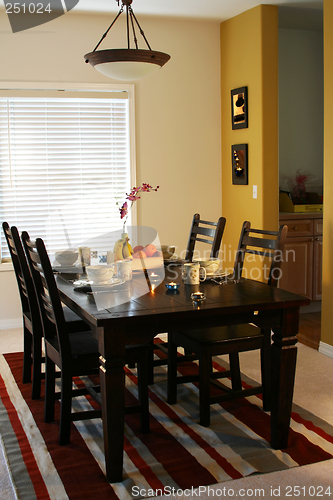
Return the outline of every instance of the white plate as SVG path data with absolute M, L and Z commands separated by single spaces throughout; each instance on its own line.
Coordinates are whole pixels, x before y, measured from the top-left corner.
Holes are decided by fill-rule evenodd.
M 206 277 L 209 278 L 217 278 L 226 276 L 230 274 L 228 271 L 217 270 L 219 271 L 212 273 L 206 273 Z
M 63 273 L 78 274 L 83 272 L 82 266 L 75 266 L 55 265 L 53 262 L 52 268 L 54 272 Z
M 90 280 L 78 280 L 74 282 L 73 281 L 73 285 L 77 287 L 82 286 L 82 287 L 89 286 L 101 286 L 99 285 L 106 286 L 104 285 L 110 286 L 114 286 L 119 285 L 124 283 L 125 281 L 118 278 L 111 278 L 110 280 L 102 282 L 100 281 L 95 282 Z

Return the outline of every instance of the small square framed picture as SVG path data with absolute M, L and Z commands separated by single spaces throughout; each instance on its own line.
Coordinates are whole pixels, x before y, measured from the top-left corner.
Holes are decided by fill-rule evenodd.
M 235 185 L 248 185 L 248 144 L 240 144 L 238 145 L 232 145 L 232 183 Z
M 231 91 L 231 98 L 232 120 L 232 129 L 237 129 L 248 128 L 248 96 L 247 87 L 241 87 Z

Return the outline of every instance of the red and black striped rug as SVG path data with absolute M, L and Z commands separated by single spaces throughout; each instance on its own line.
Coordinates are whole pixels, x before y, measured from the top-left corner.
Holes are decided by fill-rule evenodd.
M 198 424 L 198 408 L 197 389 L 192 383 L 179 387 L 178 405 L 169 406 L 166 402 L 166 372 L 160 367 L 155 384 L 150 386 L 151 433 L 141 435 L 137 415 L 127 415 L 125 427 L 124 478 L 123 483 L 109 484 L 104 477 L 103 441 L 101 420 L 78 422 L 73 426 L 70 445 L 63 447 L 58 446 L 59 421 L 57 412 L 55 421 L 46 425 L 43 421 L 43 397 L 36 402 L 30 399 L 31 384 L 22 385 L 22 352 L 0 356 L 0 431 L 4 453 L 17 498 L 28 499 L 82 500 L 96 498 L 100 500 L 116 498 L 124 499 L 148 497 L 220 483 L 254 474 L 266 473 L 326 460 L 333 457 L 333 428 L 321 419 L 294 404 L 290 433 L 289 446 L 287 450 L 273 450 L 270 445 L 270 416 L 262 411 L 261 398 L 253 397 L 212 406 L 211 426 L 207 429 Z M 137 389 L 135 370 L 127 370 L 127 397 L 135 398 Z M 78 404 L 82 407 L 90 404 L 83 396 Z M 215 362 L 215 369 L 224 369 L 223 361 Z M 194 364 L 189 364 L 183 369 L 188 372 L 194 370 Z M 252 384 L 248 378 L 245 383 Z

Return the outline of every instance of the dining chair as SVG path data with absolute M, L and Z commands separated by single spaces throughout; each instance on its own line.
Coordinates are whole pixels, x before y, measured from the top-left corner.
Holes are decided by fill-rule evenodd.
M 31 382 L 31 370 L 32 372 L 32 399 L 40 399 L 41 381 L 44 376 L 42 372 L 42 365 L 45 359 L 42 353 L 42 339 L 43 337 L 42 326 L 37 299 L 32 279 L 20 236 L 18 231 L 15 226 L 10 227 L 7 222 L 2 222 L 3 229 L 9 249 L 18 286 L 21 301 L 23 324 L 23 383 L 27 383 Z M 82 330 L 84 323 L 73 311 L 64 306 L 64 314 L 71 331 Z
M 169 333 L 168 350 L 168 392 L 167 399 L 169 404 L 175 404 L 177 400 L 177 384 L 192 382 L 199 382 L 199 402 L 200 424 L 208 427 L 210 423 L 210 405 L 216 403 L 263 393 L 263 407 L 265 411 L 270 411 L 270 371 L 271 331 L 266 329 L 258 323 L 259 327 L 252 324 L 246 324 L 210 327 L 202 329 L 174 331 Z M 232 281 L 237 286 L 237 282 L 241 279 L 246 254 L 254 254 L 262 257 L 268 257 L 271 261 L 268 280 L 268 285 L 276 287 L 280 277 L 282 254 L 288 230 L 287 226 L 280 226 L 279 231 L 269 231 L 252 229 L 249 221 L 243 223 L 235 260 Z M 259 349 L 261 357 L 261 384 L 255 387 L 243 389 L 242 385 L 239 358 L 239 353 Z M 194 353 L 199 361 L 199 374 L 177 376 L 177 367 L 183 358 L 177 354 L 178 347 L 182 347 L 188 351 Z M 213 371 L 212 356 L 229 355 L 230 369 L 225 371 Z M 218 379 L 227 377 L 231 377 L 231 387 L 221 383 Z M 210 388 L 211 384 L 223 392 L 211 395 Z
M 196 213 L 193 217 L 190 230 L 185 256 L 185 261 L 192 261 L 197 243 L 203 243 L 207 245 L 210 256 L 211 257 L 217 258 L 219 253 L 226 221 L 225 217 L 220 217 L 216 222 L 204 220 L 200 218 L 200 214 Z M 159 342 L 157 343 L 152 343 L 152 351 L 149 358 L 150 365 L 149 376 L 149 382 L 151 385 L 154 381 L 154 367 L 168 364 L 167 356 L 168 354 L 168 342 Z M 162 357 L 154 358 L 154 351 L 157 350 L 162 353 Z M 188 353 L 187 352 L 188 357 L 187 360 L 192 360 L 195 358 Z
M 99 359 L 98 342 L 93 336 L 91 331 L 86 324 L 85 329 L 74 333 L 70 333 L 64 314 L 56 282 L 48 255 L 43 240 L 39 238 L 35 241 L 30 240 L 28 233 L 22 232 L 22 238 L 35 288 L 42 320 L 45 349 L 45 393 L 44 422 L 50 422 L 54 420 L 55 406 L 55 400 L 61 398 L 59 444 L 64 446 L 70 442 L 71 422 L 75 421 L 101 417 L 101 408 L 79 411 L 72 411 L 72 398 L 88 394 L 100 405 L 101 401 L 99 385 L 95 386 L 73 389 L 73 378 L 77 376 L 84 376 L 99 375 Z M 141 345 L 126 347 L 125 362 L 136 362 L 138 366 L 138 384 L 139 404 L 126 407 L 125 413 L 140 412 L 141 432 L 149 432 L 148 380 L 147 361 L 148 346 Z M 61 370 L 61 392 L 55 393 L 55 380 L 56 366 Z

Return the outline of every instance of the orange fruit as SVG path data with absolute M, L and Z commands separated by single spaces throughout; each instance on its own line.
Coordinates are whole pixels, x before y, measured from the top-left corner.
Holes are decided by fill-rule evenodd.
M 149 244 L 144 248 L 145 254 L 146 252 L 147 257 L 152 257 L 157 250 L 155 245 L 151 244 Z
M 135 253 L 131 256 L 135 259 L 142 258 L 146 258 L 147 256 L 145 252 L 141 250 L 140 250 L 136 252 L 133 252 Z
M 133 253 L 140 252 L 138 251 L 144 250 L 144 247 L 140 245 L 138 245 L 133 248 Z

